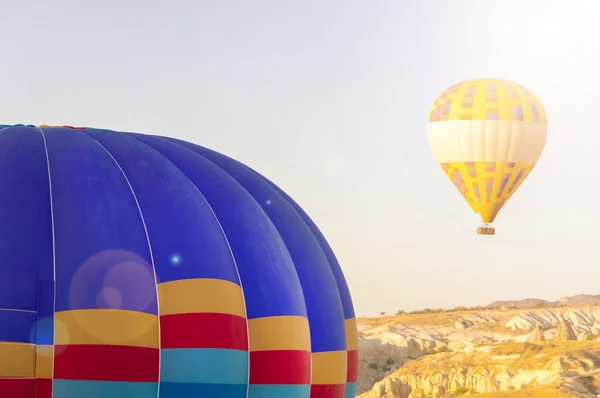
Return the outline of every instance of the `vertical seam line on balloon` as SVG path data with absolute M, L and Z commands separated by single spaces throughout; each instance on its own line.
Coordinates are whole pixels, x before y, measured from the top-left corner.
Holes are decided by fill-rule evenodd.
M 236 260 L 227 237 L 223 228 L 211 205 L 208 202 L 197 186 L 190 180 L 193 186 L 194 186 L 205 202 L 210 210 L 220 229 L 226 242 L 231 256 L 233 261 L 234 267 L 236 271 L 240 285 L 240 289 L 242 293 L 242 299 L 245 313 L 246 323 L 247 338 L 248 350 L 248 359 L 247 363 L 248 371 L 247 380 L 246 398 L 248 398 L 249 394 L 250 382 L 250 342 L 249 323 L 246 303 L 243 286 Z
M 215 162 L 213 160 L 206 157 L 196 152 L 192 151 L 193 152 L 210 162 L 232 178 L 245 190 L 264 213 L 264 214 L 271 223 L 279 235 L 281 236 L 281 234 L 279 230 L 267 212 L 256 198 L 256 197 L 249 192 L 241 183 L 228 172 Z M 310 346 L 309 377 L 309 381 L 308 385 L 309 389 L 309 397 L 312 390 L 312 385 L 313 377 L 312 379 L 313 364 L 312 355 L 313 351 L 312 340 L 312 336 L 310 332 L 310 320 L 308 316 L 308 308 L 306 318 L 309 323 L 309 342 Z M 255 170 L 234 159 L 222 154 L 216 152 L 209 149 L 207 149 L 208 151 L 224 157 L 239 165 L 253 173 L 262 178 L 262 175 Z M 306 299 L 304 290 L 302 287 L 296 266 L 290 252 L 290 257 L 294 265 L 294 269 L 298 278 L 303 295 L 303 300 L 306 306 Z M 286 244 L 282 237 L 281 238 L 283 243 L 289 254 L 289 249 Z M 171 141 L 176 143 L 181 146 L 177 141 Z M 318 245 L 317 239 L 313 236 Z M 295 211 L 292 206 L 292 210 Z M 345 323 L 344 325 L 344 331 L 345 329 Z M 277 190 L 274 191 L 277 193 Z M 286 199 L 282 197 L 284 200 Z M 341 302 L 341 296 L 340 299 Z
M 341 270 L 341 266 L 335 256 L 335 254 L 323 234 L 315 223 L 301 206 L 290 196 L 286 193 L 273 182 L 257 171 L 248 167 L 253 172 L 266 183 L 271 187 L 290 205 L 293 210 L 302 220 L 316 240 L 325 257 L 327 263 L 333 274 L 336 287 L 342 306 L 344 321 L 344 330 L 347 336 L 346 325 L 346 309 L 344 305 L 345 301 L 342 298 L 342 293 L 331 262 L 328 257 L 324 246 L 328 244 L 335 261 L 338 262 L 338 266 Z M 312 354 L 311 357 L 310 366 L 311 382 L 312 385 Z M 354 313 L 353 318 L 356 318 L 353 305 L 350 296 L 350 304 Z M 346 343 L 346 355 L 350 350 Z M 312 348 L 311 334 L 309 332 L 309 339 Z M 347 360 L 347 375 L 349 370 L 349 364 Z M 347 283 L 342 272 L 342 279 Z M 349 383 L 346 379 L 346 390 Z M 321 235 L 321 239 L 317 236 L 317 232 Z
M 248 371 L 247 381 L 246 398 L 248 398 L 249 394 L 250 382 L 250 342 L 249 323 L 246 303 L 242 281 L 237 264 L 237 263 L 230 244 L 226 234 L 219 220 L 210 204 L 193 181 L 186 176 L 190 181 L 202 198 L 210 210 L 219 227 L 226 242 L 237 274 L 241 289 L 246 321 L 247 340 L 248 348 L 248 359 L 247 363 Z M 175 144 L 182 148 L 182 146 L 176 143 Z M 182 172 L 182 174 L 186 174 Z
M 103 145 L 92 136 L 87 135 L 102 148 L 114 162 L 119 169 L 129 187 L 137 207 L 143 226 L 149 250 L 149 253 L 152 267 L 155 286 L 157 311 L 158 341 L 158 368 L 157 391 L 157 398 L 160 398 L 161 368 L 161 363 L 162 359 L 161 350 L 161 336 L 160 313 L 160 307 L 158 285 L 157 276 L 152 248 L 145 219 L 140 205 L 134 190 L 126 174 L 119 163 L 104 145 Z
M 55 317 L 56 309 L 56 297 L 57 293 L 56 288 L 56 248 L 55 229 L 54 210 L 53 195 L 49 156 L 46 138 L 42 129 L 38 127 L 42 137 L 45 151 L 47 167 L 50 202 L 51 227 L 52 229 L 52 250 L 53 272 L 53 312 L 52 316 L 53 320 L 52 324 L 53 328 L 52 351 L 52 369 L 51 390 L 52 388 L 51 396 L 54 396 L 54 383 L 55 365 L 54 360 L 56 333 L 56 321 Z
M 298 216 L 306 226 L 317 243 L 317 245 L 322 252 L 329 267 L 333 275 L 333 271 L 325 254 L 321 247 L 317 238 L 303 218 L 296 210 L 290 201 L 285 196 L 289 196 L 272 182 L 257 171 L 249 167 L 242 164 L 233 158 L 232 160 L 247 168 L 252 173 L 262 180 L 284 200 L 290 207 L 293 212 L 298 215 Z M 309 343 L 310 347 L 309 376 L 309 397 L 312 390 L 313 372 L 313 355 L 312 335 L 310 332 L 310 321 L 308 315 L 308 308 L 306 308 L 307 313 L 306 318 L 309 323 Z M 250 196 L 257 202 L 267 217 L 271 222 L 277 231 L 280 236 L 279 231 L 265 209 L 260 204 L 253 195 Z M 335 274 L 333 276 L 340 300 L 342 304 L 342 314 L 345 319 L 343 304 L 337 285 L 337 281 L 335 281 Z M 292 257 L 292 261 L 299 283 L 300 279 L 295 263 Z M 300 282 L 300 286 L 303 294 L 303 300 L 306 307 L 306 299 L 304 290 Z M 287 246 L 284 241 L 285 248 L 289 252 Z M 345 330 L 345 321 L 344 322 L 344 332 Z M 281 190 L 283 193 L 277 192 Z M 346 341 L 344 338 L 344 345 Z M 281 237 L 281 238 L 283 242 L 283 237 Z M 347 345 L 346 347 L 346 353 L 347 351 Z
M 242 294 L 242 299 L 245 313 L 248 350 L 248 359 L 247 363 L 248 369 L 246 397 L 247 398 L 249 397 L 250 380 L 250 343 L 249 322 L 243 285 L 235 257 L 226 234 L 222 226 L 211 205 L 194 182 L 169 159 L 159 151 L 152 147 L 150 147 L 164 157 L 186 177 L 199 194 L 210 210 L 224 238 L 233 261 Z M 177 142 L 166 139 L 165 141 L 171 143 L 192 153 L 197 156 L 202 156 L 181 145 Z M 133 136 L 138 141 L 145 145 L 149 146 L 149 145 Z M 162 141 L 164 137 L 152 136 Z

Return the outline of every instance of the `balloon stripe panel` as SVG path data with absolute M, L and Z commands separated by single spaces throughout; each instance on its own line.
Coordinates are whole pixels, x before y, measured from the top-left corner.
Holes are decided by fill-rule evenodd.
M 341 384 L 346 382 L 347 378 L 347 351 L 342 351 L 322 352 L 312 353 L 312 374 L 311 381 L 312 385 L 317 385 L 321 384 L 325 385 L 332 384 Z
M 241 287 L 237 284 L 225 280 L 213 279 L 183 279 L 159 284 L 158 287 L 160 310 L 161 315 L 208 312 L 213 313 L 228 314 L 241 317 L 245 317 L 245 311 L 244 300 Z
M 163 349 L 161 353 L 162 357 L 161 382 L 186 383 L 240 384 L 246 385 L 248 381 L 248 351 L 220 349 Z
M 351 382 L 353 383 L 347 383 L 346 385 L 346 389 L 345 393 L 344 398 L 355 398 L 357 394 L 357 383 L 355 382 Z
M 311 385 L 310 398 L 345 398 L 346 384 L 338 384 L 334 385 Z
M 54 353 L 53 351 L 54 347 L 50 345 L 37 345 L 36 348 L 35 371 L 35 376 L 38 378 L 47 379 L 51 379 L 53 375 Z
M 35 383 L 35 398 L 53 398 L 52 393 L 52 384 L 53 382 L 51 378 L 36 378 Z
M 290 398 L 309 398 L 309 385 L 295 385 L 293 384 L 281 385 L 255 384 L 250 386 L 249 389 L 248 398 L 283 398 L 281 397 Z
M 158 383 L 138 382 L 121 382 L 99 381 L 67 380 L 55 380 L 54 385 L 53 398 L 143 398 L 156 398 L 158 391 Z
M 283 316 L 279 317 L 257 318 L 248 321 L 250 348 L 251 351 L 288 350 L 293 350 L 310 351 L 310 333 L 308 319 L 303 317 L 289 316 Z
M 11 377 L 20 378 L 35 377 L 35 347 L 33 344 L 15 343 L 0 343 L 0 377 Z
M 347 359 L 348 367 L 347 378 L 346 380 L 348 384 L 353 383 L 358 381 L 358 350 L 356 349 L 354 350 L 349 350 L 347 353 Z
M 300 385 L 305 384 L 307 389 L 310 381 L 311 358 L 310 349 L 310 333 L 308 321 L 305 317 L 285 316 L 280 317 L 258 318 L 250 320 L 248 324 L 249 328 L 251 353 L 250 354 L 250 385 Z M 255 389 L 251 396 L 263 397 L 259 395 L 260 390 L 269 396 L 282 389 Z M 303 388 L 291 389 L 290 394 L 302 394 Z
M 345 321 L 346 333 L 346 340 L 347 350 L 354 350 L 358 349 L 358 334 L 356 318 L 352 318 Z
M 76 345 L 62 346 L 56 345 L 55 350 L 55 362 L 54 379 L 93 381 L 157 382 L 159 373 L 159 350 L 153 348 L 107 345 Z
M 160 382 L 160 398 L 239 398 L 246 398 L 247 391 L 248 387 L 247 384 L 227 384 L 205 383 L 180 383 Z M 280 396 L 277 398 L 285 397 L 287 398 L 287 396 Z
M 160 326 L 161 348 L 216 348 L 231 349 L 248 351 L 248 338 L 247 321 L 244 317 L 215 313 L 189 313 L 187 314 L 181 314 L 165 315 L 160 317 Z
M 310 371 L 311 361 L 310 352 L 306 351 L 290 350 L 286 351 L 255 351 L 250 353 L 250 384 L 310 384 Z
M 93 130 L 85 132 L 103 146 L 114 158 L 126 175 L 139 204 L 148 233 L 158 280 L 162 282 L 194 278 L 208 278 L 221 279 L 239 284 L 239 280 L 227 242 L 216 218 L 204 199 L 192 182 L 171 162 L 156 151 L 129 135 L 112 131 Z
M 290 255 L 279 233 L 260 206 L 244 188 L 214 163 L 186 148 L 165 138 L 134 134 L 136 138 L 155 149 L 175 164 L 197 187 L 206 199 L 216 215 L 230 244 L 243 284 L 247 315 L 248 319 L 275 316 L 307 316 L 302 289 Z
M 82 344 L 95 345 L 121 345 L 154 348 L 158 348 L 158 317 L 147 313 L 130 311 L 99 309 L 101 310 L 81 310 L 57 312 L 55 316 L 56 328 L 56 345 L 78 345 Z
M 5 398 L 30 398 L 34 397 L 35 391 L 35 379 L 31 378 L 15 379 L 4 379 L 0 377 L 0 397 Z

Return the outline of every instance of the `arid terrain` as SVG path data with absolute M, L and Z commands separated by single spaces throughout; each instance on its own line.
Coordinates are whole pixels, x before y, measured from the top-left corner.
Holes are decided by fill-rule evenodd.
M 426 310 L 405 314 L 359 319 L 359 398 L 389 397 L 412 398 L 422 397 L 443 398 L 476 394 L 481 397 L 600 397 L 600 296 L 580 295 L 563 298 L 555 302 L 532 299 L 513 301 L 495 302 L 485 307 L 471 308 L 457 308 L 453 310 Z

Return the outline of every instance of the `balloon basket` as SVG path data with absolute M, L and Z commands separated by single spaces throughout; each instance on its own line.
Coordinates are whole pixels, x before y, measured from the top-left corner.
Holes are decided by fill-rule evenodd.
M 487 224 L 477 228 L 477 234 L 480 235 L 495 235 L 495 228 L 492 226 L 488 224 Z

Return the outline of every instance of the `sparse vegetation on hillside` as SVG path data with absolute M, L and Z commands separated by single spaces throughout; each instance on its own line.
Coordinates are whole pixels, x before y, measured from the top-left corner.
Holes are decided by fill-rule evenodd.
M 532 309 L 557 308 L 568 308 L 568 305 L 564 304 L 540 302 L 535 302 L 537 303 L 527 306 L 521 306 L 517 307 L 515 304 L 500 307 L 480 306 L 469 307 L 463 306 L 459 306 L 452 308 L 438 308 L 434 309 L 430 308 L 426 308 L 412 311 L 398 310 L 395 315 L 419 315 L 432 314 L 449 313 L 472 312 L 477 312 L 492 311 L 505 310 L 509 311 L 519 309 L 523 310 Z M 590 304 L 591 307 L 596 306 L 596 304 Z M 385 315 L 385 311 L 379 314 Z
M 476 394 L 477 392 L 473 390 L 469 389 L 465 387 L 458 387 L 452 394 L 452 396 L 457 397 L 467 394 Z
M 389 372 L 393 369 L 392 368 L 396 369 L 398 367 L 393 365 L 399 365 L 398 361 L 397 361 L 390 357 L 388 357 L 385 361 L 384 363 L 379 363 L 375 361 L 370 362 L 368 366 L 368 368 L 376 371 L 380 371 L 385 373 Z
M 438 348 L 427 351 L 425 355 L 432 355 L 445 352 L 451 352 L 450 348 L 444 345 L 439 347 Z
M 427 308 L 410 311 L 401 310 L 397 311 L 396 315 L 401 315 L 408 314 L 412 315 L 441 313 L 479 311 L 500 310 L 531 309 L 558 308 L 579 307 L 584 306 L 595 307 L 600 305 L 600 295 L 578 295 L 580 296 L 565 297 L 553 302 L 537 299 L 527 299 L 512 301 L 497 301 L 485 306 L 475 306 L 471 307 L 461 306 L 446 309 L 438 308 L 437 309 Z

